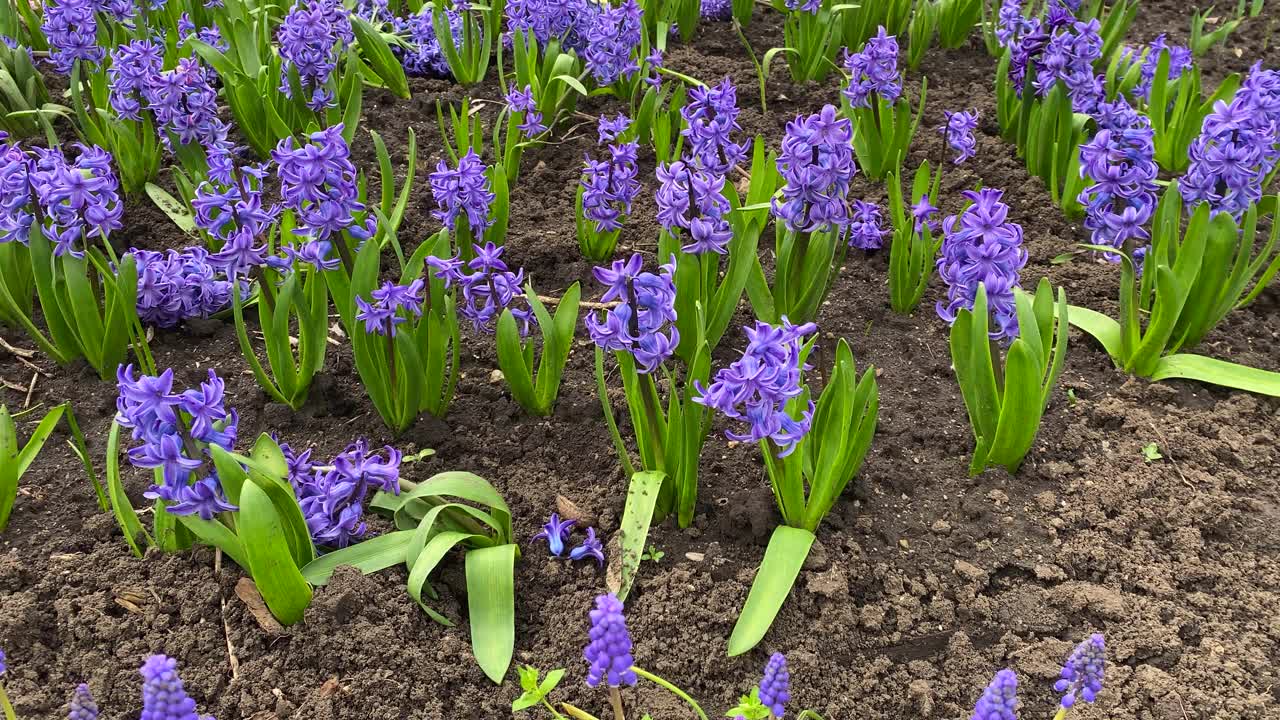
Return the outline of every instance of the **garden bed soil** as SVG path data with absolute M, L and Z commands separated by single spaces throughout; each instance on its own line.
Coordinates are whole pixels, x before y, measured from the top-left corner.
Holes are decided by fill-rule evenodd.
M 1033 450 L 1019 473 L 966 474 L 973 440 L 949 362 L 946 328 L 931 309 L 942 292 L 936 281 L 915 316 L 897 316 L 887 304 L 887 255 L 850 255 L 818 320 L 826 364 L 837 337 L 848 340 L 860 365 L 875 365 L 881 400 L 879 427 L 867 463 L 818 533 L 819 540 L 768 637 L 750 654 L 727 659 L 724 645 L 778 517 L 756 447 L 710 437 L 703 451 L 698 512 L 691 528 L 655 527 L 650 538 L 664 558 L 646 563 L 626 609 L 638 664 L 681 685 L 717 716 L 755 683 L 769 653 L 782 650 L 791 661 L 793 708 L 812 708 L 831 720 L 964 717 L 995 670 L 1008 666 L 1020 672 L 1024 717 L 1049 717 L 1057 701 L 1050 687 L 1072 646 L 1092 632 L 1106 633 L 1107 689 L 1080 717 L 1261 719 L 1280 717 L 1280 402 L 1180 381 L 1153 384 L 1125 377 L 1093 342 L 1073 331 L 1067 366 Z M 0 644 L 8 653 L 7 688 L 22 719 L 58 717 L 74 684 L 87 681 L 107 717 L 136 717 L 140 706 L 138 666 L 150 652 L 173 655 L 199 708 L 220 718 L 498 718 L 508 716 L 518 683 L 490 684 L 470 656 L 460 563 L 447 562 L 439 579 L 440 609 L 460 626 L 446 629 L 430 621 L 404 592 L 404 570 L 337 573 L 299 623 L 280 636 L 265 633 L 233 591 L 241 573 L 205 550 L 135 559 L 64 444 L 52 441 L 24 478 L 10 528 L 0 539 Z M 551 559 L 531 538 L 562 494 L 593 515 L 606 538 L 615 532 L 626 492 L 596 397 L 590 344 L 580 332 L 553 418 L 526 417 L 492 375 L 497 361 L 488 337 L 464 337 L 463 380 L 447 419 L 424 417 L 400 439 L 390 438 L 366 398 L 346 347 L 335 347 L 306 407 L 296 413 L 268 401 L 250 376 L 229 322 L 212 319 L 158 334 L 152 344 L 161 367 L 175 367 L 179 385 L 196 385 L 212 367 L 226 379 L 228 403 L 239 410 L 242 440 L 264 431 L 328 457 L 357 437 L 437 454 L 403 469 L 415 481 L 447 469 L 470 470 L 490 479 L 510 504 L 524 552 L 517 569 L 517 663 L 569 669 L 557 698 L 603 713 L 605 697 L 582 684 L 587 611 L 605 578 L 594 566 Z M 929 76 L 929 103 L 911 161 L 942 156 L 942 110 L 976 108 L 982 113 L 977 158 L 945 175 L 942 209 L 955 212 L 960 191 L 978 184 L 1003 189 L 1031 253 L 1023 284 L 1047 276 L 1080 305 L 1114 313 L 1117 268 L 1082 255 L 1054 264 L 1087 235 L 1057 209 L 997 132 L 991 87 L 995 65 L 974 37 L 968 49 L 930 52 L 908 91 Z M 514 196 L 507 259 L 549 296 L 580 280 L 589 299 L 600 294 L 575 246 L 572 197 L 581 157 L 594 149 L 594 128 L 585 121 L 554 144 L 527 152 Z M 739 88 L 743 127 L 776 145 L 786 121 L 836 99 L 837 83 L 795 87 L 778 67 L 769 81 L 769 115 L 760 114 L 753 70 L 729 25 L 704 23 L 693 46 L 675 45 L 667 66 L 710 81 L 729 74 Z M 460 100 L 462 90 L 440 81 L 415 81 L 412 101 L 370 92 L 356 154 L 361 168 L 377 173 L 365 127 L 383 134 L 402 173 L 408 126 L 417 131 L 420 172 L 401 237 L 412 245 L 436 228 L 425 175 L 440 157 L 434 100 Z M 100 464 L 116 391 L 84 367 L 59 368 L 36 356 L 40 374 L 29 402 L 47 407 L 70 398 Z M 1273 288 L 1210 335 L 1200 353 L 1280 371 L 1280 294 Z M 1278 66 L 1269 20 L 1260 16 L 1201 61 L 1211 82 L 1260 60 Z M 128 207 L 122 243 L 159 249 L 191 243 L 144 199 Z M 1145 0 L 1130 39 L 1185 38 L 1190 7 L 1177 0 Z M 642 151 L 643 191 L 618 253 L 654 250 L 652 154 Z M 693 714 L 663 692 L 644 686 L 623 692 L 635 716 L 682 720 Z M 756 54 L 782 43 L 780 21 L 766 12 L 748 30 Z M 34 371 L 9 353 L 0 353 L 0 378 L 25 387 Z M 147 475 L 126 467 L 126 484 L 140 508 Z M 857 196 L 883 200 L 883 185 L 858 179 Z M 741 337 L 731 330 L 716 364 L 730 361 Z M 12 409 L 23 405 L 27 393 L 4 389 L 0 396 Z M 619 110 L 613 102 L 584 102 L 588 115 Z M 490 81 L 473 95 L 493 102 L 501 91 Z M 1147 462 L 1141 449 L 1152 442 L 1164 458 Z

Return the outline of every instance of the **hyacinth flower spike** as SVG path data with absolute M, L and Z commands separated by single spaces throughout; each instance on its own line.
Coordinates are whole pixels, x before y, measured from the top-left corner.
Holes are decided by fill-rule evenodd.
M 903 91 L 903 78 L 898 69 L 899 50 L 898 41 L 881 26 L 876 36 L 869 39 L 861 51 L 847 54 L 844 67 L 849 79 L 847 87 L 842 93 L 843 113 L 857 126 L 851 141 L 860 166 L 872 179 L 882 179 L 892 172 L 901 173 L 907 150 L 918 129 L 927 97 L 927 80 L 922 82 L 918 107 L 914 113 Z

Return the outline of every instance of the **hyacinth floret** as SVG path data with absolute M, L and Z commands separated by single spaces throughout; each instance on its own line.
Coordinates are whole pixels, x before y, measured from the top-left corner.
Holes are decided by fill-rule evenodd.
M 706 253 L 727 254 L 727 246 L 733 235 L 727 218 L 732 206 L 724 195 L 725 177 L 721 174 L 695 168 L 682 161 L 675 161 L 669 165 L 661 164 L 655 169 L 660 185 L 656 195 L 658 223 L 673 237 L 687 236 L 689 242 L 681 247 L 683 252 L 698 255 Z
M 490 190 L 490 182 L 485 166 L 473 149 L 468 149 L 467 153 L 458 159 L 457 166 L 451 168 L 446 160 L 440 160 L 435 171 L 430 176 L 429 181 L 433 197 L 438 207 L 432 214 L 451 230 L 456 230 L 458 218 L 464 216 L 473 234 L 479 237 L 493 222 L 491 207 L 496 195 Z
M 826 104 L 818 114 L 798 117 L 787 125 L 777 163 L 777 167 L 784 181 L 781 197 L 772 199 L 772 214 L 783 221 L 788 229 L 797 232 L 825 231 L 844 228 L 850 221 L 847 195 L 856 170 L 852 147 L 853 128 L 850 119 L 839 117 L 834 106 Z
M 99 713 L 98 707 L 90 692 L 87 684 L 81 683 L 76 688 L 69 702 L 67 720 L 97 720 Z
M 407 48 L 395 43 L 392 47 L 393 51 L 400 59 L 407 75 L 420 77 L 449 78 L 451 74 L 446 54 L 436 34 L 432 13 L 434 5 L 426 4 L 421 11 L 406 18 L 395 18 L 394 23 L 395 32 L 404 38 Z M 459 49 L 463 35 L 462 15 L 454 9 L 446 9 L 445 16 L 455 47 Z
M 736 89 L 727 76 L 716 86 L 692 88 L 689 93 L 689 100 L 680 110 L 686 126 L 680 133 L 689 141 L 688 155 L 692 163 L 705 170 L 721 175 L 726 174 L 745 159 L 747 152 L 745 144 L 733 141 L 733 134 L 742 129 L 737 120 L 739 113 L 736 98 Z
M 1062 669 L 1059 680 L 1054 685 L 1055 690 L 1064 694 L 1061 700 L 1062 708 L 1072 708 L 1079 697 L 1090 703 L 1094 702 L 1098 693 L 1102 691 L 1105 668 L 1105 643 L 1102 635 L 1095 633 L 1075 648 Z
M 1104 103 L 1097 134 L 1080 148 L 1080 174 L 1092 183 L 1081 192 L 1079 200 L 1086 208 L 1085 227 L 1091 231 L 1091 243 L 1120 249 L 1129 244 L 1139 248 L 1151 238 L 1146 226 L 1155 211 L 1158 169 L 1154 161 L 1154 134 L 1148 119 L 1130 109 L 1122 97 L 1114 103 Z M 1108 253 L 1107 260 L 1118 262 L 1120 256 Z
M 849 228 L 849 243 L 851 247 L 867 251 L 880 249 L 888 232 L 884 227 L 884 220 L 882 210 L 877 204 L 860 200 L 854 200 Z
M 632 644 L 623 613 L 623 604 L 611 593 L 598 596 L 595 601 L 595 608 L 590 611 L 589 643 L 584 650 L 584 657 L 590 665 L 586 681 L 589 687 L 598 687 L 603 681 L 608 687 L 633 686 L 639 681 L 633 669 Z
M 958 153 L 953 161 L 954 165 L 959 165 L 976 155 L 976 142 L 974 131 L 978 125 L 978 113 L 969 111 L 944 111 L 945 124 L 938 129 L 944 134 L 948 145 Z
M 643 257 L 637 253 L 626 260 L 615 260 L 609 268 L 597 267 L 593 269 L 594 278 L 608 288 L 601 301 L 606 302 L 617 300 L 618 304 L 599 315 L 594 313 L 587 316 L 585 323 L 593 342 L 604 350 L 631 353 L 641 374 L 652 373 L 674 354 L 680 338 L 676 323 L 674 272 L 674 262 L 660 266 L 660 274 L 642 271 Z
M 641 43 L 642 30 L 641 25 L 642 11 L 635 0 L 625 0 L 622 4 L 604 9 L 598 16 L 586 34 L 586 45 L 584 50 L 586 66 L 593 76 L 598 86 L 604 87 L 632 77 L 641 69 L 636 55 Z
M 67 162 L 60 149 L 32 148 L 36 155 L 29 173 L 29 180 L 42 213 L 44 234 L 55 242 L 54 255 L 59 256 L 68 254 L 74 257 L 82 257 L 88 240 L 97 238 L 106 241 L 111 232 L 122 227 L 123 204 L 118 194 L 119 184 L 111 165 L 111 155 L 97 146 L 88 147 L 75 143 L 79 155 L 74 163 Z
M 142 323 L 162 328 L 173 328 L 184 320 L 192 318 L 205 318 L 227 307 L 231 296 L 231 283 L 214 266 L 207 251 L 202 247 L 192 247 L 181 250 L 170 249 L 163 252 L 134 249 L 129 252 L 135 259 L 138 274 L 137 289 L 137 311 Z
M 581 179 L 583 215 L 594 223 L 596 232 L 602 234 L 616 231 L 621 228 L 623 219 L 630 214 L 633 201 L 639 190 L 637 159 L 638 142 L 614 142 L 630 126 L 630 119 L 620 114 L 614 121 L 601 116 L 598 126 L 600 143 L 608 142 L 608 160 L 596 160 L 589 156 L 585 158 Z
M 355 300 L 357 308 L 356 319 L 365 323 L 365 333 L 395 338 L 397 326 L 414 318 L 421 317 L 424 299 L 423 295 L 425 284 L 423 278 L 417 278 L 407 285 L 400 285 L 391 281 L 385 281 L 381 287 L 370 292 L 370 300 L 357 296 Z
M 1008 220 L 1008 205 L 1002 201 L 1003 190 L 985 188 L 978 191 L 967 191 L 963 194 L 971 203 L 960 216 L 949 216 L 943 223 L 944 238 L 937 264 L 939 274 L 948 286 L 948 299 L 937 303 L 939 317 L 953 324 L 960 309 L 972 309 L 980 282 L 985 288 L 993 322 L 989 334 L 993 340 L 1010 340 L 1017 335 L 1018 327 L 1013 291 L 1020 281 L 1020 270 L 1027 262 L 1027 253 L 1023 246 L 1023 231 L 1020 225 Z
M 604 567 L 605 559 L 603 544 L 597 536 L 594 526 L 586 528 L 586 536 L 580 545 L 572 549 L 569 554 L 570 560 L 576 561 L 588 558 L 592 558 L 596 560 L 598 567 Z
M 458 306 L 458 313 L 470 321 L 477 332 L 494 333 L 498 319 L 506 309 L 510 309 L 522 337 L 528 335 L 533 314 L 531 308 L 515 306 L 516 301 L 523 298 L 524 270 L 511 271 L 502 259 L 505 248 L 489 242 L 482 245 L 473 245 L 475 257 L 464 264 L 459 256 L 446 259 L 430 256 L 425 261 L 433 269 L 436 277 L 444 281 L 446 288 L 456 286 L 460 288 L 462 301 Z
M 806 337 L 817 331 L 814 324 L 793 325 L 784 317 L 779 327 L 757 321 L 754 326 L 743 328 L 749 342 L 741 358 L 718 372 L 710 386 L 706 388 L 695 382 L 698 395 L 693 402 L 715 409 L 727 417 L 748 423 L 749 427 L 745 434 L 727 430 L 725 436 L 734 441 L 759 442 L 767 438 L 779 448 L 778 457 L 785 457 L 794 450 L 798 441 L 810 430 L 814 405 L 810 400 L 797 419 L 786 409 L 791 400 L 803 394 L 802 372 L 810 368 L 800 361 Z
M 337 0 L 310 0 L 296 4 L 281 22 L 276 32 L 276 41 L 282 61 L 280 91 L 292 99 L 293 87 L 290 77 L 295 72 L 302 91 L 308 95 L 303 99 L 309 108 L 317 112 L 336 105 L 335 97 L 329 85 L 342 53 L 355 38 L 347 10 Z
M 790 698 L 790 675 L 785 656 L 781 653 L 774 652 L 771 656 L 765 668 L 758 692 L 760 702 L 769 709 L 772 715 L 777 718 L 782 718 L 785 713 L 785 707 Z
M 533 537 L 533 541 L 542 540 L 547 540 L 549 553 L 553 556 L 562 557 L 566 549 L 566 545 L 576 521 L 572 519 L 561 519 L 558 513 L 552 513 L 549 519 Z
M 294 490 L 313 541 L 317 544 L 334 548 L 342 548 L 364 537 L 367 532 L 367 524 L 363 521 L 364 503 L 369 492 L 375 490 L 398 494 L 402 452 L 386 445 L 381 452 L 372 451 L 367 441 L 361 438 L 347 447 L 326 466 L 319 466 L 311 461 L 311 448 L 298 453 L 285 443 L 280 444 L 288 470 L 288 479 Z
M 106 50 L 97 44 L 97 0 L 61 0 L 55 4 L 50 2 L 44 6 L 44 16 L 41 28 L 49 44 L 49 61 L 58 73 L 70 74 L 76 61 L 93 65 L 101 64 L 106 57 Z
M 877 35 L 867 40 L 862 50 L 856 53 L 847 53 L 844 66 L 851 80 L 843 93 L 853 107 L 870 107 L 870 99 L 873 94 L 890 104 L 895 103 L 902 93 L 901 78 L 898 71 L 899 46 L 896 37 L 888 34 L 884 27 L 880 26 Z
M 1017 677 L 1012 669 L 1003 669 L 996 674 L 975 705 L 971 720 L 1018 720 L 1016 712 L 1018 702 L 1017 697 Z

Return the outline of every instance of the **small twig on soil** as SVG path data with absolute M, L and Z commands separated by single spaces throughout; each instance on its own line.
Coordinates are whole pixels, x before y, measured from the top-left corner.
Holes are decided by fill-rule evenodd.
M 224 637 L 233 681 L 237 679 L 239 665 L 230 636 L 230 631 L 226 611 L 226 601 L 220 581 L 222 553 L 221 548 L 215 548 L 215 580 L 218 584 L 219 591 L 220 613 L 224 630 Z
M 33 350 L 18 348 L 10 344 L 2 337 L 0 337 L 0 346 L 16 356 L 29 359 L 35 356 L 36 352 Z
M 591 309 L 611 309 L 618 306 L 620 303 L 615 301 L 605 303 L 589 301 L 580 301 L 579 306 Z M 561 302 L 562 298 L 551 297 L 551 296 L 538 295 L 538 299 L 545 304 L 553 305 L 557 305 Z
M 1160 446 L 1164 449 L 1166 456 L 1184 484 L 1194 489 L 1194 484 L 1189 481 L 1183 473 L 1173 456 L 1172 448 L 1157 426 L 1153 423 L 1148 424 L 1157 435 L 1160 442 Z
M 26 389 L 26 387 L 10 381 L 4 378 L 0 377 L 0 385 L 3 385 L 5 387 L 18 392 L 24 392 Z
M 39 374 L 37 373 L 33 373 L 30 383 L 27 389 L 26 395 L 23 406 L 25 408 L 30 407 L 32 397 Z

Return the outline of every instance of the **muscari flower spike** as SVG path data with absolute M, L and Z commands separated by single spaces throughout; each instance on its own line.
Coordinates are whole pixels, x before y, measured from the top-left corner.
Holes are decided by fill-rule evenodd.
M 90 692 L 88 685 L 83 683 L 77 686 L 70 699 L 67 720 L 97 720 L 99 713 L 98 707 Z
M 599 567 L 603 567 L 605 562 L 605 558 L 603 546 L 601 542 L 597 537 L 596 531 L 594 527 L 588 527 L 586 530 L 586 536 L 580 545 L 571 550 L 569 554 L 570 560 L 576 561 L 588 558 L 595 558 Z
M 196 711 L 196 703 L 185 691 L 182 680 L 177 672 L 177 661 L 164 655 L 151 655 L 140 669 L 143 679 L 143 704 L 140 720 L 202 720 Z
M 765 668 L 763 677 L 759 685 L 759 698 L 761 703 L 768 708 L 774 717 L 779 718 L 784 717 L 786 704 L 790 699 L 790 676 L 785 655 L 773 652 Z
M 958 310 L 973 308 L 979 283 L 985 287 L 993 323 L 989 334 L 993 340 L 1010 340 L 1017 335 L 1018 327 L 1013 291 L 1020 281 L 1020 270 L 1027 262 L 1027 251 L 1022 247 L 1023 233 L 1021 226 L 1008 220 L 1008 206 L 1002 201 L 1003 191 L 991 188 L 985 188 L 979 191 L 965 191 L 964 196 L 972 203 L 960 216 L 949 216 L 943 223 L 944 238 L 937 262 L 938 273 L 948 285 L 947 302 L 938 301 L 937 308 L 938 315 L 949 323 L 954 323 Z
M 368 527 L 363 520 L 364 502 L 370 490 L 379 490 L 398 495 L 402 452 L 387 445 L 381 452 L 372 452 L 366 440 L 358 439 L 335 457 L 329 465 L 321 467 L 311 461 L 311 448 L 298 453 L 285 443 L 279 444 L 286 460 L 288 480 L 293 488 L 312 538 L 316 544 L 336 548 L 343 548 L 365 536 Z
M 673 355 L 679 344 L 679 333 L 676 327 L 675 290 L 673 282 L 674 263 L 660 266 L 661 274 L 642 272 L 643 258 L 638 252 L 625 261 L 614 261 L 610 268 L 598 267 L 593 269 L 593 276 L 607 288 L 601 302 L 616 300 L 620 303 L 600 316 L 593 313 L 587 316 L 585 323 L 593 342 L 604 350 L 631 353 L 637 364 L 637 371 L 643 374 L 652 373 Z
M 776 165 L 785 182 L 780 197 L 773 198 L 771 208 L 774 216 L 784 221 L 788 229 L 797 232 L 813 232 L 844 228 L 850 222 L 847 197 L 852 179 L 856 173 L 852 147 L 853 128 L 850 119 L 839 117 L 834 106 L 826 104 L 818 114 L 798 117 L 787 125 Z
M 623 614 L 623 605 L 613 593 L 596 597 L 595 607 L 590 613 L 589 643 L 584 650 L 584 657 L 590 665 L 586 681 L 589 687 L 598 687 L 602 681 L 609 687 L 634 686 L 638 680 L 635 672 L 631 669 L 634 664 L 632 656 L 632 643 Z
M 898 70 L 899 47 L 896 37 L 889 35 L 884 27 L 880 26 L 876 36 L 868 39 L 864 47 L 860 52 L 848 54 L 845 60 L 845 68 L 851 79 L 843 94 L 853 107 L 870 107 L 870 96 L 876 95 L 889 104 L 894 104 L 901 95 L 902 85 Z
M 571 519 L 561 519 L 557 513 L 552 513 L 548 522 L 542 526 L 538 533 L 533 536 L 533 541 L 546 539 L 551 556 L 559 557 L 563 556 L 569 538 L 576 521 Z
M 1017 706 L 1017 677 L 1013 670 L 1003 669 L 996 674 L 975 705 L 971 720 L 1017 720 L 1016 710 Z
M 1105 644 L 1103 635 L 1095 633 L 1076 647 L 1069 657 L 1061 672 L 1060 679 L 1053 685 L 1056 691 L 1064 693 L 1060 703 L 1063 708 L 1072 708 L 1079 697 L 1090 703 L 1094 702 L 1098 693 L 1102 691 L 1105 668 Z
M 959 165 L 976 155 L 976 140 L 973 132 L 978 126 L 978 116 L 976 112 L 964 111 L 944 111 L 945 124 L 938 130 L 945 134 L 947 143 L 958 153 L 952 164 Z

